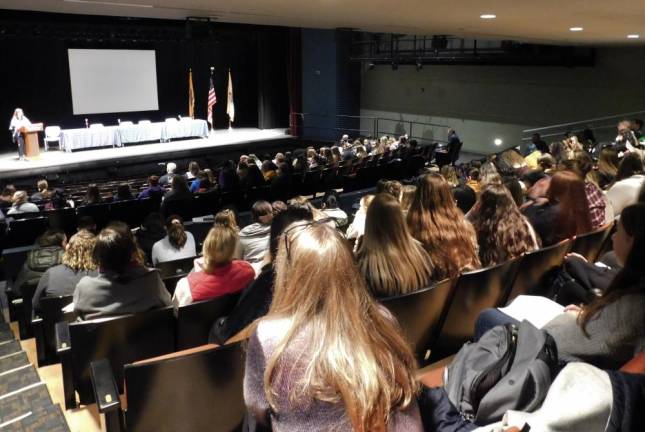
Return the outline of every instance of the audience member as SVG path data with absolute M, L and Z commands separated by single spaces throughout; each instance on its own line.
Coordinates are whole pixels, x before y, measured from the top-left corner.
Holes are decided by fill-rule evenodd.
M 45 201 L 49 199 L 52 193 L 49 190 L 49 186 L 47 180 L 42 179 L 37 182 L 37 192 L 33 194 L 30 198 L 31 202 Z
M 20 295 L 27 284 L 36 287 L 43 274 L 50 268 L 56 266 L 61 263 L 67 242 L 66 235 L 62 231 L 54 229 L 49 229 L 36 240 L 36 248 L 30 251 L 27 255 L 26 261 L 22 266 L 12 286 L 12 290 L 15 294 Z
M 236 305 L 227 317 L 217 320 L 211 329 L 209 340 L 218 344 L 222 344 L 268 312 L 273 295 L 274 271 L 274 264 L 281 235 L 286 227 L 297 221 L 313 221 L 313 216 L 308 210 L 299 208 L 289 208 L 274 216 L 271 224 L 270 245 L 269 254 L 266 255 L 260 274 L 242 293 Z
M 83 201 L 83 205 L 91 205 L 98 204 L 103 202 L 98 186 L 95 184 L 89 184 Z
M 408 293 L 429 285 L 432 278 L 433 266 L 429 255 L 424 249 L 422 244 L 412 237 L 406 224 L 398 201 L 389 194 L 381 193 L 376 196 L 370 205 L 367 214 L 365 226 L 365 233 L 359 242 L 356 254 L 359 268 L 367 282 L 367 286 L 376 297 L 386 297 Z
M 415 374 L 416 364 L 408 344 L 401 335 L 391 316 L 374 302 L 367 289 L 344 238 L 328 224 L 300 223 L 290 225 L 283 234 L 285 241 L 280 243 L 275 267 L 276 275 L 273 300 L 267 316 L 259 320 L 249 340 L 244 381 L 244 396 L 249 414 L 261 425 L 271 425 L 274 430 L 298 430 L 305 429 L 328 430 L 360 430 L 421 431 L 422 427 L 415 398 L 417 387 Z
M 338 227 L 342 227 L 348 224 L 348 216 L 339 206 L 340 198 L 336 192 L 332 190 L 325 193 L 325 196 L 323 197 L 322 210 L 326 217 L 329 217 L 334 219 Z
M 159 184 L 164 187 L 165 187 L 171 184 L 174 177 L 175 177 L 175 173 L 177 166 L 174 162 L 169 162 L 166 166 L 166 174 L 162 175 L 159 179 Z
M 638 153 L 629 153 L 623 157 L 620 163 L 616 177 L 616 181 L 607 191 L 606 196 L 613 209 L 614 215 L 619 216 L 624 208 L 636 202 L 639 191 L 645 179 L 643 172 L 643 163 L 641 157 Z
M 531 141 L 535 146 L 541 153 L 548 153 L 549 151 L 548 145 L 547 145 L 545 141 L 541 139 L 541 137 L 539 133 L 534 133 L 532 136 Z
M 40 279 L 33 297 L 32 302 L 33 310 L 40 311 L 40 300 L 44 297 L 63 296 L 72 295 L 78 282 L 85 276 L 97 276 L 96 265 L 92 258 L 93 249 L 96 241 L 94 234 L 88 231 L 79 231 L 70 238 L 66 246 L 65 251 L 62 256 L 62 263 L 49 268 L 44 273 Z
M 259 269 L 266 253 L 269 248 L 270 229 L 273 216 L 273 210 L 271 204 L 266 201 L 259 201 L 253 204 L 251 211 L 252 219 L 253 223 L 243 228 L 239 234 L 240 245 L 243 259 L 252 264 L 254 268 Z
M 95 235 L 97 228 L 96 223 L 92 217 L 87 215 L 83 216 L 77 216 L 77 231 L 85 230 L 90 232 Z
M 187 180 L 195 180 L 200 172 L 200 168 L 198 162 L 194 161 L 191 161 L 188 166 L 188 171 L 187 171 L 185 176 Z
M 371 193 L 363 196 L 360 200 L 360 205 L 358 210 L 356 213 L 352 222 L 348 227 L 346 233 L 346 237 L 351 240 L 356 239 L 356 240 L 363 236 L 365 229 L 365 223 L 367 211 L 370 204 L 374 197 Z
M 189 189 L 184 177 L 178 175 L 173 177 L 172 182 L 172 186 L 171 190 L 164 195 L 160 210 L 163 214 L 169 202 L 190 200 L 192 198 L 192 194 Z
M 228 159 L 224 164 L 220 170 L 218 180 L 219 189 L 223 191 L 227 191 L 236 190 L 240 188 L 240 181 L 237 175 L 236 168 L 234 162 Z
M 517 178 L 513 176 L 505 176 L 502 180 L 503 184 L 509 192 L 518 208 L 522 206 L 524 202 L 524 191 L 522 190 L 522 186 Z
M 144 190 L 139 193 L 138 198 L 141 199 L 152 198 L 156 199 L 161 200 L 165 192 L 164 188 L 159 185 L 159 176 L 153 175 L 148 177 L 148 186 Z
M 197 301 L 206 300 L 229 294 L 240 292 L 252 282 L 255 276 L 253 268 L 248 262 L 233 259 L 238 240 L 238 234 L 235 227 L 228 225 L 223 218 L 211 228 L 203 244 L 203 258 L 195 260 L 195 270 L 186 277 L 179 280 L 174 293 L 173 302 L 177 307 L 183 306 Z
M 132 234 L 126 225 L 122 223 L 113 223 L 101 231 L 97 237 L 92 256 L 99 269 L 99 275 L 94 277 L 86 276 L 79 281 L 74 292 L 74 310 L 81 319 L 91 319 L 99 317 L 136 313 L 171 305 L 171 299 L 157 270 L 146 268 L 142 262 L 142 254 L 138 247 Z
M 480 177 L 480 173 L 479 169 L 475 168 L 471 168 L 468 173 L 468 177 L 465 185 L 469 187 L 477 194 L 480 192 L 480 185 L 479 181 Z
M 479 246 L 479 257 L 483 267 L 496 265 L 517 257 L 527 252 L 537 249 L 539 245 L 534 230 L 528 221 L 521 213 L 508 190 L 503 185 L 491 185 L 481 192 L 477 202 L 468 216 L 476 232 Z
M 283 201 L 277 200 L 278 201 L 274 201 L 271 203 L 272 211 L 274 217 L 286 210 L 288 209 L 288 208 L 287 204 Z
M 27 197 L 28 197 L 26 191 L 16 191 L 13 196 L 13 203 L 12 207 L 8 210 L 7 215 L 15 215 L 25 213 L 32 213 L 39 212 L 38 205 L 28 202 Z
M 412 185 L 403 185 L 401 193 L 401 209 L 405 217 L 410 208 L 416 192 L 416 186 Z
M 154 245 L 159 241 L 165 238 L 167 234 L 165 227 L 163 216 L 157 212 L 152 212 L 147 215 L 140 227 L 135 234 L 138 244 L 145 256 L 145 263 L 152 265 L 152 250 Z
M 615 180 L 618 171 L 619 159 L 616 150 L 610 146 L 605 146 L 600 152 L 599 158 L 597 166 L 599 178 L 599 186 L 604 190 L 608 188 Z
M 16 191 L 15 185 L 9 184 L 4 187 L 0 196 L 0 208 L 7 208 L 12 206 L 13 196 Z
M 585 192 L 589 206 L 592 228 L 598 228 L 604 225 L 607 219 L 605 214 L 606 206 L 604 195 L 597 185 L 587 180 L 589 175 L 593 169 L 593 161 L 590 155 L 587 152 L 584 151 L 576 153 L 575 165 L 575 169 L 580 175 L 584 182 Z
M 262 162 L 261 171 L 265 182 L 269 183 L 278 175 L 277 172 L 278 167 L 271 161 L 266 161 Z
M 123 184 L 118 185 L 117 189 L 116 194 L 113 199 L 113 201 L 117 202 L 118 201 L 125 201 L 134 199 L 134 195 L 133 197 L 129 184 L 125 183 L 121 183 Z
M 477 249 L 477 237 L 472 225 L 467 221 L 453 199 L 450 186 L 440 174 L 427 174 L 419 179 L 415 197 L 407 217 L 407 223 L 413 237 L 420 241 L 430 256 L 434 267 L 434 279 L 439 280 L 448 277 L 455 277 L 464 270 L 472 270 L 480 267 Z
M 185 231 L 182 218 L 177 215 L 170 215 L 166 221 L 166 236 L 154 244 L 151 251 L 151 260 L 153 265 L 169 261 L 193 257 L 197 255 L 195 241 L 192 233 Z

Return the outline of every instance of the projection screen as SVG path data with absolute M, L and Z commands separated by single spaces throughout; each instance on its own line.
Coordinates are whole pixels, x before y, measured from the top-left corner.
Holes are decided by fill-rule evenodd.
M 120 50 L 98 49 L 68 49 L 73 109 L 74 115 L 87 114 L 114 113 L 158 110 L 158 101 L 155 50 Z

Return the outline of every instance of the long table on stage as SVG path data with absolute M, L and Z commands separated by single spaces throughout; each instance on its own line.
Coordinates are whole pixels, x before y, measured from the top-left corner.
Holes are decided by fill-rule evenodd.
M 61 130 L 60 143 L 61 148 L 68 152 L 79 149 L 102 147 L 119 147 L 123 144 L 158 141 L 164 142 L 174 139 L 178 139 L 208 136 L 208 126 L 206 120 L 194 119 L 186 119 L 154 123 L 147 123 L 112 126 L 106 126 L 78 129 Z

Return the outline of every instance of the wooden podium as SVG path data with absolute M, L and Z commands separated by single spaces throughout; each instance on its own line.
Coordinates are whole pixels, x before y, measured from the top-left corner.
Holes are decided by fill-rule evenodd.
M 39 144 L 38 133 L 43 131 L 43 123 L 35 123 L 30 125 L 21 127 L 19 130 L 23 137 L 25 144 L 25 155 L 29 157 L 39 156 Z

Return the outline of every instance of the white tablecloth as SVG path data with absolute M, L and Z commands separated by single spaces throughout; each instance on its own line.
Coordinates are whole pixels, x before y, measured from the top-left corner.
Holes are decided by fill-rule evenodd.
M 106 126 L 108 127 L 89 129 L 70 129 L 61 131 L 61 148 L 68 152 L 77 149 L 112 146 L 122 146 L 120 139 L 117 126 Z
M 120 139 L 122 144 L 131 143 L 136 143 L 150 141 L 160 141 L 162 138 L 162 131 L 164 123 L 152 123 L 148 124 L 120 126 L 118 127 Z
M 162 140 L 166 141 L 172 139 L 194 137 L 208 137 L 208 126 L 206 120 L 194 119 L 182 119 L 181 121 L 169 122 L 165 122 L 162 128 Z
M 121 146 L 126 143 L 135 143 L 151 141 L 167 141 L 173 139 L 208 136 L 208 125 L 205 120 L 195 119 L 182 119 L 181 121 L 153 123 L 122 126 L 107 126 L 102 128 L 86 129 L 70 129 L 61 131 L 61 148 L 68 152 L 72 150 L 99 147 L 110 147 Z

